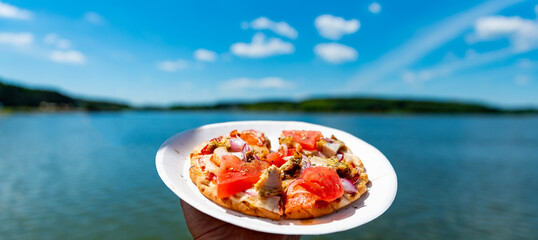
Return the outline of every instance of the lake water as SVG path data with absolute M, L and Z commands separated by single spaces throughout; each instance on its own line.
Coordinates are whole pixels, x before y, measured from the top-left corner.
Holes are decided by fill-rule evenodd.
M 249 120 L 295 120 L 325 125 L 346 131 L 372 144 L 385 154 L 397 172 L 399 185 L 396 200 L 386 213 L 372 222 L 349 231 L 328 235 L 302 237 L 305 239 L 538 239 L 538 116 L 400 116 L 378 115 L 253 113 L 201 112 L 126 112 L 120 113 L 17 114 L 0 115 L 0 239 L 181 239 L 190 237 L 184 221 L 178 199 L 161 181 L 155 169 L 154 157 L 159 147 L 166 139 L 179 132 L 206 124 L 228 121 Z

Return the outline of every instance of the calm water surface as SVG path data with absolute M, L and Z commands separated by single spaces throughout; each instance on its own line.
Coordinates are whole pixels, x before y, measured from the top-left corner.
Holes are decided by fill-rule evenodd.
M 328 235 L 302 237 L 305 239 L 538 239 L 538 117 L 474 116 L 403 116 L 282 114 L 206 112 L 155 113 L 149 112 L 131 113 L 116 113 L 24 114 L 0 115 L 0 239 L 181 239 L 190 237 L 182 216 L 179 200 L 161 181 L 155 169 L 154 156 L 159 147 L 166 139 L 179 132 L 206 124 L 227 121 L 250 120 L 297 120 L 329 126 L 349 132 L 377 147 L 390 160 L 398 175 L 399 187 L 395 202 L 385 214 L 372 222 L 349 231 Z

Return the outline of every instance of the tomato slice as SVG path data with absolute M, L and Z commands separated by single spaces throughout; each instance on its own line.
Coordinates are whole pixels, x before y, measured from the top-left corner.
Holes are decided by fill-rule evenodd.
M 286 191 L 286 199 L 284 208 L 286 214 L 292 211 L 296 208 L 304 209 L 305 208 L 309 208 L 313 207 L 317 200 L 321 199 L 312 193 L 306 190 L 302 185 L 305 181 L 302 179 L 297 179 L 289 185 Z
M 219 136 L 221 137 L 214 138 L 209 141 L 208 144 L 205 145 L 204 148 L 201 149 L 201 154 L 203 155 L 212 154 L 213 152 L 214 151 L 210 151 L 206 148 L 208 148 L 210 142 L 211 143 L 213 141 L 221 141 L 223 140 L 223 136 Z
M 236 130 L 234 130 L 230 132 L 230 136 L 233 138 L 237 137 L 238 133 L 238 131 Z
M 323 166 L 312 167 L 306 168 L 301 176 L 304 181 L 301 185 L 307 190 L 312 193 L 320 197 L 321 200 L 329 202 L 334 200 L 338 198 L 343 195 L 344 191 L 343 186 L 338 175 L 335 171 Z
M 207 149 L 209 145 L 208 143 L 206 146 L 205 144 L 205 147 L 201 149 L 201 154 L 204 155 L 210 154 L 213 152 L 211 152 Z
M 265 143 L 265 138 L 264 133 L 253 130 L 245 130 L 238 134 L 240 138 L 244 140 L 246 142 L 251 145 L 263 146 Z
M 290 148 L 287 148 L 287 152 L 284 152 L 283 149 L 279 149 L 279 153 L 284 157 L 289 156 L 294 156 L 295 152 L 297 152 L 297 149 L 292 147 L 288 147 Z M 301 146 L 299 145 L 298 144 L 299 150 L 300 151 Z
M 267 168 L 269 164 L 266 162 L 257 160 L 250 162 L 242 162 L 237 156 L 231 155 L 223 155 L 221 158 L 221 163 L 217 177 L 217 196 L 220 198 L 228 197 L 234 194 L 248 189 L 259 180 L 260 175 L 262 174 L 263 170 Z
M 283 159 L 283 157 L 282 153 L 278 152 L 274 152 L 266 155 L 266 160 L 269 164 L 274 165 L 275 165 L 278 167 L 279 167 L 285 163 L 287 161 Z
M 282 134 L 283 136 L 287 137 L 291 136 L 295 142 L 299 143 L 304 149 L 309 150 L 316 150 L 316 143 L 322 136 L 321 132 L 317 131 L 303 131 L 294 130 L 290 131 L 283 131 Z

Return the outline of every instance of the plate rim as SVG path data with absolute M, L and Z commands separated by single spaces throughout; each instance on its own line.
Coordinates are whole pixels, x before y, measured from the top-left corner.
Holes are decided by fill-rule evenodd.
M 156 169 L 160 178 L 171 191 L 179 198 L 203 213 L 220 220 L 238 226 L 256 231 L 277 234 L 310 235 L 317 235 L 326 234 L 344 231 L 361 226 L 376 219 L 388 210 L 393 203 L 397 194 L 398 184 L 396 173 L 392 165 L 386 156 L 374 146 L 352 134 L 342 130 L 322 125 L 307 122 L 297 121 L 283 121 L 261 120 L 255 120 L 253 121 L 230 121 L 208 124 L 185 130 L 175 134 L 162 143 L 157 152 L 155 157 L 156 165 Z M 164 155 L 169 146 L 177 139 L 182 136 L 202 129 L 227 126 L 232 125 L 248 125 L 250 124 L 293 124 L 308 125 L 312 127 L 318 127 L 325 128 L 326 130 L 342 132 L 353 137 L 372 148 L 376 152 L 383 157 L 382 159 L 387 166 L 388 173 L 382 176 L 378 177 L 379 179 L 387 177 L 392 178 L 392 191 L 387 196 L 382 208 L 379 208 L 371 218 L 356 225 L 338 228 L 334 228 L 328 231 L 322 231 L 312 232 L 312 227 L 327 224 L 327 223 L 314 224 L 310 225 L 292 225 L 302 229 L 294 229 L 292 233 L 288 230 L 285 232 L 277 230 L 283 225 L 273 224 L 275 229 L 260 229 L 259 227 L 238 225 L 237 223 L 229 221 L 216 213 L 201 210 L 205 204 L 199 202 L 193 197 L 186 193 L 180 196 L 180 191 L 176 189 L 175 185 L 170 178 L 165 169 L 164 159 Z M 253 218 L 258 218 L 260 217 L 251 216 L 235 211 L 246 217 Z M 191 176 L 186 176 L 189 180 Z

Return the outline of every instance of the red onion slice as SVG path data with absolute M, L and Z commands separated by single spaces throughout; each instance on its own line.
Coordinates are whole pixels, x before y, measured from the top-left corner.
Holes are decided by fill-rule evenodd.
M 246 143 L 242 139 L 236 138 L 233 138 L 229 139 L 229 140 L 232 152 L 241 152 L 243 148 Z
M 344 154 L 336 154 L 336 158 L 340 161 L 339 162 L 343 160 L 344 158 Z
M 248 152 L 252 150 L 250 146 L 245 142 L 243 146 L 242 147 L 241 151 L 243 155 L 243 156 L 242 160 L 245 161 L 247 161 L 246 155 L 247 153 Z
M 244 192 L 247 194 L 251 196 L 256 196 L 258 195 L 256 190 L 252 188 L 248 189 Z
M 323 158 L 327 158 L 324 154 L 319 151 L 317 151 L 317 156 Z
M 242 152 L 247 152 L 252 150 L 252 149 L 245 141 L 241 149 Z
M 289 183 L 287 189 L 285 190 L 289 189 L 295 184 L 300 184 L 305 181 L 303 180 L 305 179 L 299 178 L 297 179 L 296 179 Z M 297 182 L 297 181 L 301 181 L 302 182 Z
M 356 193 L 358 191 L 354 184 L 349 180 L 344 178 L 340 178 L 341 181 L 345 192 L 350 193 Z
M 301 170 L 303 173 L 305 169 L 309 167 L 311 167 L 311 163 L 310 159 L 309 159 L 303 155 L 302 162 L 301 161 L 302 168 L 301 166 Z

